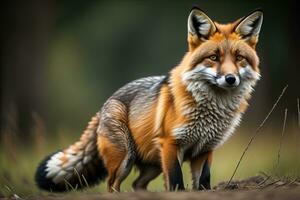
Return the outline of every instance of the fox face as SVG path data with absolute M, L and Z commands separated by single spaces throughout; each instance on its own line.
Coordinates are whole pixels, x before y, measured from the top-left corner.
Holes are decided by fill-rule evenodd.
M 188 18 L 188 35 L 189 51 L 184 58 L 183 63 L 186 67 L 182 74 L 182 79 L 188 90 L 192 92 L 199 89 L 207 88 L 219 91 L 232 91 L 244 88 L 252 88 L 260 77 L 258 65 L 259 65 L 259 59 L 256 53 L 255 49 L 263 19 L 263 15 L 261 11 L 258 10 L 253 12 L 249 15 L 230 24 L 225 25 L 214 22 L 202 11 L 194 7 Z

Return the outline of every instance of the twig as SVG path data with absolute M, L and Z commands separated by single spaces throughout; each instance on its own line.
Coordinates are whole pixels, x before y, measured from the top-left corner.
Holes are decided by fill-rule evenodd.
M 4 185 L 4 186 L 6 189 L 7 191 L 8 189 L 8 193 L 9 191 L 12 195 L 14 192 L 8 185 Z
M 269 175 L 262 171 L 258 172 L 263 175 L 264 177 L 265 175 L 265 179 L 259 183 L 258 183 L 256 187 L 258 188 L 262 186 L 264 184 L 270 179 L 272 178 L 272 174 Z
M 288 87 L 288 85 L 286 85 L 283 89 L 281 93 L 277 99 L 273 106 L 265 118 L 256 130 L 243 152 L 238 162 L 232 175 L 225 188 L 229 186 L 234 176 L 235 175 L 238 168 L 245 154 L 249 148 L 251 144 L 255 138 L 256 136 L 260 131 L 263 127 L 265 123 L 266 123 L 270 116 L 273 112 L 274 110 L 277 106 L 280 100 L 284 94 L 286 90 Z
M 266 178 L 257 185 L 258 189 L 260 187 L 269 180 L 272 176 L 273 175 L 268 175 Z
M 75 172 L 77 176 L 80 184 L 80 187 L 83 187 L 83 182 L 82 184 L 81 175 L 80 177 L 79 173 L 75 167 L 74 170 L 74 174 Z
M 273 173 L 276 173 L 277 170 L 279 165 L 281 153 L 281 150 L 283 138 L 285 132 L 286 124 L 287 117 L 288 111 L 287 107 L 285 110 L 285 112 L 283 124 L 281 135 L 280 143 L 278 151 L 277 162 L 274 166 L 273 171 Z M 269 176 L 263 181 L 258 184 L 258 187 L 260 187 L 267 181 L 272 177 L 272 173 L 271 175 L 267 175 Z
M 266 177 L 270 176 L 269 175 L 263 171 L 259 171 L 259 174 L 261 174 Z
M 110 188 L 114 191 L 113 192 L 119 193 L 119 191 L 113 187 Z
M 293 184 L 297 181 L 297 177 L 295 178 L 287 184 L 288 186 Z
M 13 189 L 6 185 L 5 184 L 5 188 L 10 192 L 12 197 L 17 200 L 23 200 L 23 198 L 22 198 L 13 191 Z
M 76 191 L 77 185 L 76 183 L 75 189 L 70 182 L 65 179 L 64 180 L 64 181 L 66 185 L 67 191 L 69 191 L 69 187 L 73 190 L 71 191 Z
M 299 106 L 300 102 L 299 104 L 299 98 L 297 98 L 297 104 L 298 118 L 298 128 L 300 128 L 300 104 Z
M 297 114 L 298 122 L 298 129 L 297 133 L 298 132 L 300 131 L 300 107 L 299 98 L 297 98 L 297 112 L 298 116 Z M 296 166 L 299 166 L 299 158 L 298 160 L 299 156 L 299 149 L 298 151 L 299 145 L 299 141 L 298 137 L 300 136 L 296 135 L 296 146 L 297 144 L 296 151 L 297 157 Z M 296 129 L 297 131 L 297 128 Z M 297 172 L 296 173 L 297 175 Z
M 89 185 L 84 175 L 82 173 L 82 177 L 87 187 L 89 187 Z
M 288 111 L 287 107 L 285 110 L 285 112 L 283 124 L 281 135 L 280 143 L 278 151 L 277 162 L 275 166 L 274 167 L 274 172 L 277 171 L 279 165 L 281 153 L 281 150 L 283 138 L 286 126 L 286 122 Z
M 282 181 L 279 179 L 280 180 L 276 180 L 260 188 L 267 188 L 267 187 L 275 184 L 280 181 Z
M 205 191 L 206 190 L 207 190 L 201 183 L 200 185 L 201 189 Z

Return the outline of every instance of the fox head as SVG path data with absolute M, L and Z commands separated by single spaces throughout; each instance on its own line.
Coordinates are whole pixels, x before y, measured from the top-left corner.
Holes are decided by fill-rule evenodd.
M 259 34 L 263 20 L 263 13 L 261 10 L 257 10 L 242 18 L 230 24 L 221 24 L 214 22 L 201 10 L 197 8 L 193 8 L 188 18 L 188 40 L 189 50 L 182 62 L 184 69 L 181 73 L 182 80 L 187 86 L 187 90 L 196 90 L 200 88 L 207 87 L 220 91 L 233 91 L 245 87 L 252 88 L 260 77 L 258 65 L 259 65 L 259 59 L 256 53 L 255 48 L 258 41 Z

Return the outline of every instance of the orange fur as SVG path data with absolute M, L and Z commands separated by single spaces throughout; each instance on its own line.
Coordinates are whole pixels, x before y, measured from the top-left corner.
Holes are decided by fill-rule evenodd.
M 115 183 L 117 176 L 117 172 L 119 167 L 126 155 L 126 152 L 123 151 L 117 146 L 111 142 L 106 137 L 98 136 L 98 146 L 100 154 L 101 156 L 102 154 L 103 161 L 108 171 L 108 180 L 107 187 L 109 192 L 112 192 L 113 190 L 112 186 L 118 183 Z
M 199 156 L 195 158 L 190 159 L 191 165 L 191 169 L 192 171 L 196 171 L 201 169 L 205 160 L 207 159 L 209 163 L 210 166 L 212 162 L 212 159 L 213 151 L 208 151 L 207 153 L 203 154 L 202 154 Z
M 175 139 L 173 137 L 169 136 L 170 137 L 165 137 L 161 139 L 160 138 L 161 152 L 161 161 L 162 169 L 164 173 L 165 185 L 166 189 L 170 189 L 169 180 L 170 179 L 169 175 L 169 171 L 173 169 L 174 163 L 177 159 L 177 147 L 175 143 Z
M 247 109 L 249 105 L 247 101 L 243 101 L 240 105 L 240 106 L 236 112 L 239 113 L 244 113 Z
M 206 154 L 208 154 L 207 157 L 209 164 L 211 167 L 213 155 L 213 151 L 210 151 Z
M 61 164 L 62 168 L 63 167 L 67 164 L 69 160 L 67 156 L 65 155 L 67 154 L 63 154 L 63 155 L 60 159 L 62 163 Z
M 152 108 L 148 111 L 144 113 L 145 114 L 138 119 L 139 120 L 130 121 L 129 126 L 136 144 L 137 148 L 137 150 L 143 160 L 150 160 L 154 162 L 159 162 L 159 156 L 158 158 L 159 150 L 155 140 L 157 136 L 154 128 L 155 116 L 156 103 L 155 103 Z

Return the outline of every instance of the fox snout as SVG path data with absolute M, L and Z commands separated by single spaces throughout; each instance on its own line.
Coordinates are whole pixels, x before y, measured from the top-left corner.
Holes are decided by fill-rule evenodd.
M 226 88 L 232 88 L 237 87 L 240 83 L 240 79 L 239 75 L 231 73 L 228 73 L 228 74 L 217 76 L 216 82 L 219 87 Z

